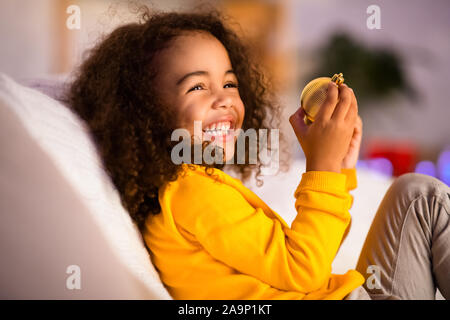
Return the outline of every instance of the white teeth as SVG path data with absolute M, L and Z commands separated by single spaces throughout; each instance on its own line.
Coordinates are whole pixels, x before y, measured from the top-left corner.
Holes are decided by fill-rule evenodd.
M 229 130 L 231 126 L 231 123 L 229 122 L 221 122 L 219 123 L 215 123 L 205 128 L 205 130 Z
M 204 131 L 206 132 L 205 133 L 209 134 L 210 135 L 226 135 L 230 134 L 231 130 L 227 129 L 216 129 L 214 130 L 208 129 Z

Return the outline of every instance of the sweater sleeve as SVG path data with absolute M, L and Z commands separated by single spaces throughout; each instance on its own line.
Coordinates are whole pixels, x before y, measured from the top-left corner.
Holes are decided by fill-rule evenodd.
M 353 190 L 357 188 L 357 180 L 356 169 L 354 168 L 343 168 L 345 169 L 341 169 L 341 173 L 345 174 L 347 179 L 346 180 L 346 188 L 348 191 Z
M 345 174 L 346 176 L 346 189 L 348 192 L 357 188 L 357 180 L 356 169 L 354 168 L 344 168 L 346 169 L 341 169 L 341 173 Z M 350 194 L 351 201 L 350 202 L 350 209 L 353 205 L 354 197 Z
M 278 289 L 306 293 L 314 291 L 325 285 L 331 274 L 331 266 L 340 244 L 345 230 L 350 220 L 349 208 L 351 199 L 346 189 L 346 176 L 341 173 L 311 171 L 303 174 L 301 181 L 294 193 L 297 215 L 290 228 L 282 224 L 278 219 L 267 216 L 262 209 L 251 206 L 239 191 L 229 185 L 218 183 L 204 176 L 198 175 L 185 178 L 180 181 L 172 192 L 170 203 L 173 216 L 178 226 L 191 233 L 212 257 L 245 274 L 250 275 Z

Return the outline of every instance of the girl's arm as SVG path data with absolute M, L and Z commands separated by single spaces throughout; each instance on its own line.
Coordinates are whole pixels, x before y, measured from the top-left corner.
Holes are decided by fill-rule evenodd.
M 190 233 L 197 239 L 198 243 L 216 259 L 244 274 L 250 275 L 278 289 L 306 293 L 314 291 L 327 284 L 331 271 L 331 265 L 350 219 L 349 209 L 351 201 L 350 196 L 346 189 L 346 176 L 342 173 L 314 171 L 303 173 L 301 181 L 295 192 L 295 206 L 298 213 L 290 228 L 278 219 L 269 217 L 262 208 L 254 208 L 237 189 L 229 185 L 216 183 L 211 178 L 201 175 L 192 175 L 177 181 L 170 193 L 170 209 L 177 225 Z

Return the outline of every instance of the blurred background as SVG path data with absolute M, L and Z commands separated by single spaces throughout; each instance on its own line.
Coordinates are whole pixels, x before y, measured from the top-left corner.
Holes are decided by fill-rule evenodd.
M 170 10 L 187 11 L 206 6 L 217 8 L 230 15 L 238 32 L 252 44 L 268 74 L 272 79 L 285 112 L 283 129 L 291 142 L 293 158 L 301 158 L 303 155 L 286 120 L 298 107 L 301 90 L 315 76 L 329 76 L 342 71 L 347 82 L 355 91 L 364 125 L 363 141 L 358 165 L 383 175 L 394 176 L 413 171 L 434 176 L 450 184 L 450 93 L 447 82 L 450 77 L 450 1 L 436 0 L 431 3 L 421 0 L 378 1 L 352 0 L 339 1 L 323 0 L 238 0 L 206 1 L 184 0 L 142 1 L 137 2 L 96 0 L 17 0 L 0 2 L 0 70 L 16 79 L 43 77 L 59 77 L 67 75 L 82 61 L 84 52 L 118 25 L 136 20 L 135 4 L 144 3 L 156 10 Z M 379 8 L 378 13 L 368 7 L 374 4 Z
M 304 156 L 287 119 L 298 108 L 302 89 L 314 77 L 343 72 L 346 83 L 353 88 L 358 99 L 360 114 L 364 124 L 362 145 L 358 167 L 358 187 L 354 192 L 355 199 L 352 209 L 352 227 L 333 264 L 333 272 L 342 273 L 355 266 L 363 242 L 379 203 L 394 178 L 406 172 L 418 172 L 435 177 L 450 185 L 450 91 L 448 82 L 450 78 L 450 0 L 399 0 L 395 1 L 339 0 L 238 0 L 205 1 L 187 0 L 138 1 L 156 10 L 189 11 L 208 6 L 221 10 L 232 18 L 232 27 L 251 44 L 258 61 L 272 80 L 284 112 L 281 130 L 287 135 L 291 150 L 280 150 L 280 158 L 291 153 L 293 162 L 290 172 L 266 179 L 263 188 L 256 188 L 252 181 L 247 185 L 290 224 L 296 215 L 292 196 L 304 170 Z M 0 71 L 19 81 L 34 79 L 69 79 L 71 73 L 83 59 L 83 53 L 120 24 L 137 21 L 135 1 L 78 0 L 1 0 L 0 5 Z

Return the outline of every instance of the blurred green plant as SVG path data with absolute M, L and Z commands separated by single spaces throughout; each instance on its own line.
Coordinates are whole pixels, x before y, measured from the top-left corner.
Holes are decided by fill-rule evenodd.
M 358 100 L 359 106 L 364 106 L 366 101 L 384 99 L 389 97 L 396 92 L 404 93 L 408 98 L 414 99 L 418 96 L 417 92 L 412 86 L 405 73 L 403 65 L 403 59 L 395 50 L 388 48 L 369 48 L 354 40 L 348 35 L 344 33 L 335 33 L 325 45 L 316 52 L 318 59 L 317 67 L 307 78 L 307 82 L 317 77 L 327 76 L 331 77 L 335 73 L 343 72 L 346 84 L 353 88 Z

